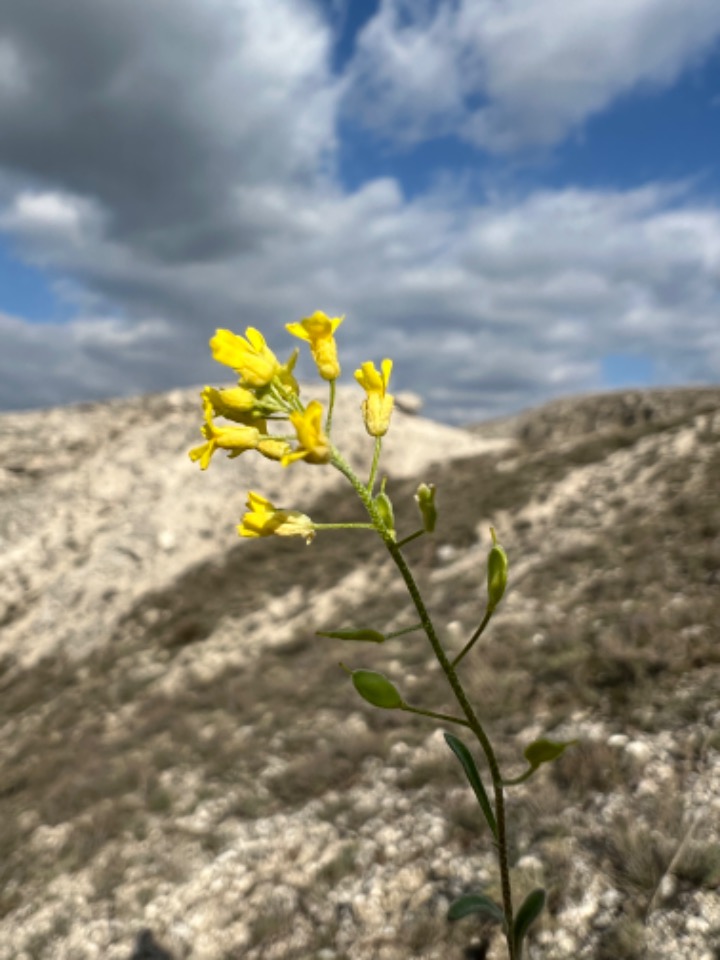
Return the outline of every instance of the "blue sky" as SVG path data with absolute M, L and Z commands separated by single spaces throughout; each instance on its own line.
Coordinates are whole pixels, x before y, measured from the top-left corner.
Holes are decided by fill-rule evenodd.
M 720 378 L 720 8 L 716 0 L 592 0 L 570 7 L 560 0 L 246 0 L 176 0 L 171 20 L 163 0 L 129 0 L 99 9 L 91 0 L 66 0 L 61 16 L 52 0 L 31 5 L 9 0 L 0 15 L 0 409 L 21 408 L 166 389 L 223 378 L 207 357 L 207 340 L 217 326 L 259 326 L 279 353 L 285 352 L 284 324 L 318 309 L 348 315 L 340 345 L 346 368 L 392 355 L 397 387 L 422 394 L 427 415 L 463 423 L 532 405 L 554 396 L 621 387 L 717 383 Z

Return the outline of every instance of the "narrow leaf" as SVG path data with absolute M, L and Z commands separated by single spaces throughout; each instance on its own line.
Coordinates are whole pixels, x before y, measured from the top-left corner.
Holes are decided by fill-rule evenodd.
M 481 894 L 469 894 L 459 898 L 451 904 L 447 916 L 448 920 L 453 921 L 458 920 L 473 914 L 482 914 L 503 925 L 505 921 L 502 909 L 490 898 Z
M 546 899 L 545 889 L 539 888 L 531 892 L 526 898 L 517 912 L 513 925 L 513 939 L 518 957 L 522 957 L 522 948 L 525 937 L 532 923 L 538 918 L 544 907 Z
M 567 747 L 576 743 L 576 740 L 564 742 L 557 742 L 544 739 L 538 739 L 530 744 L 524 751 L 524 755 L 528 763 L 531 767 L 536 768 L 542 764 L 551 762 L 559 757 Z
M 375 630 L 364 628 L 359 629 L 350 629 L 330 631 L 317 631 L 315 635 L 329 638 L 345 640 L 362 641 L 377 643 L 381 643 L 385 641 L 385 635 Z
M 494 814 L 488 797 L 471 753 L 462 741 L 452 734 L 445 733 L 444 736 L 447 743 L 462 765 L 468 780 L 475 794 L 490 829 L 495 839 L 498 840 L 498 829 Z

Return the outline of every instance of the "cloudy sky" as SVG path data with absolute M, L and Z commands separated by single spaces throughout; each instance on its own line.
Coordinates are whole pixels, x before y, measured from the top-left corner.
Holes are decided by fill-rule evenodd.
M 0 409 L 27 408 L 223 380 L 206 347 L 215 328 L 259 326 L 281 356 L 292 346 L 283 326 L 317 309 L 348 316 L 339 333 L 346 377 L 364 359 L 395 358 L 394 386 L 423 394 L 427 415 L 460 423 L 529 406 L 552 396 L 630 386 L 720 382 L 720 8 L 715 0 L 247 0 L 2 0 L 0 7 Z

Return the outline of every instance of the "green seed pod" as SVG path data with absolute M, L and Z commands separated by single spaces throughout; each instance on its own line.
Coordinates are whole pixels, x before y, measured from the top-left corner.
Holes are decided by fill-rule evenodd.
M 530 767 L 536 768 L 545 763 L 549 763 L 560 757 L 567 747 L 576 744 L 578 740 L 564 741 L 552 741 L 543 738 L 534 741 L 525 749 L 524 755 Z
M 387 494 L 383 490 L 376 495 L 373 501 L 375 507 L 386 529 L 394 536 L 395 530 L 394 513 L 391 501 Z
M 415 497 L 422 519 L 423 527 L 426 533 L 431 533 L 434 531 L 437 518 L 437 511 L 435 505 L 435 495 L 436 489 L 435 484 L 428 484 L 422 483 L 418 486 Z
M 490 612 L 494 611 L 504 594 L 506 588 L 508 575 L 508 562 L 506 553 L 502 547 L 497 541 L 495 530 L 490 528 L 493 544 L 488 556 L 488 569 L 487 573 L 488 583 L 488 602 L 487 607 Z
M 352 682 L 361 697 L 374 706 L 385 709 L 399 709 L 403 704 L 403 700 L 395 686 L 383 675 L 374 671 L 362 670 L 354 670 L 351 675 Z

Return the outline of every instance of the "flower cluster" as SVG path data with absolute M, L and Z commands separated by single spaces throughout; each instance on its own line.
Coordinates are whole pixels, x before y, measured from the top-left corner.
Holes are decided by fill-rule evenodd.
M 304 404 L 293 372 L 298 356 L 297 348 L 283 364 L 268 346 L 261 332 L 249 326 L 244 337 L 221 328 L 209 342 L 215 360 L 235 371 L 239 378 L 236 386 L 224 389 L 207 386 L 201 392 L 204 420 L 201 430 L 205 442 L 189 451 L 189 457 L 205 471 L 217 449 L 225 450 L 232 459 L 250 450 L 286 466 L 301 460 L 316 465 L 330 464 L 337 454 L 330 439 L 330 433 L 336 381 L 341 374 L 335 334 L 345 316 L 331 318 L 319 310 L 305 318 L 285 326 L 288 332 L 308 344 L 320 376 L 329 383 L 330 393 L 327 411 L 317 399 Z M 249 493 L 248 510 L 238 528 L 240 535 L 248 537 L 298 535 L 310 542 L 319 527 L 302 513 L 277 509 L 258 493 Z M 372 362 L 363 363 L 354 375 L 367 394 L 361 406 L 366 430 L 372 437 L 381 438 L 388 430 L 394 399 L 387 391 L 393 361 L 384 359 L 379 373 Z M 295 433 L 270 432 L 270 425 L 279 422 L 289 424 Z

